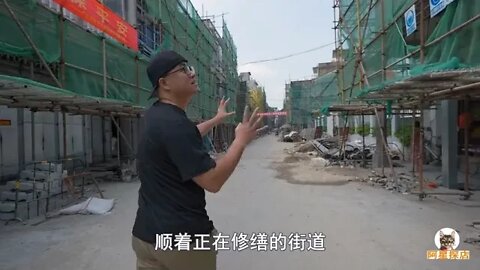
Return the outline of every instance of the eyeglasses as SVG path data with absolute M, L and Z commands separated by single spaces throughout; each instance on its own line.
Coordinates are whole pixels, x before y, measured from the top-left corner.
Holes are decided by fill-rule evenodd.
M 188 75 L 192 75 L 191 76 L 195 75 L 195 71 L 194 67 L 186 64 L 182 64 L 180 68 L 171 72 L 167 73 L 165 77 L 171 74 L 181 71 Z

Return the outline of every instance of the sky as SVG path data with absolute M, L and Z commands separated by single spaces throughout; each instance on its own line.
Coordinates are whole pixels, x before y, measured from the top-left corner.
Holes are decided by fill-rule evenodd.
M 266 59 L 270 59 L 304 51 L 334 42 L 333 19 L 333 0 L 327 0 L 190 0 L 200 15 L 217 15 L 225 13 L 224 17 L 236 45 L 238 58 L 238 72 L 250 71 L 254 79 L 265 88 L 268 106 L 282 108 L 285 94 L 285 84 L 291 81 L 311 78 L 313 74 L 312 68 L 321 62 L 327 62 L 332 60 L 333 44 L 318 50 L 283 60 L 257 64 L 243 65 L 249 62 Z M 221 17 L 217 17 L 216 25 L 221 27 Z

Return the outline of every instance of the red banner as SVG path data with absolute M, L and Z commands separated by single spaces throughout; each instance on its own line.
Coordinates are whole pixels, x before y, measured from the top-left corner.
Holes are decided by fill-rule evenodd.
M 285 111 L 280 111 L 278 112 L 269 112 L 259 113 L 256 115 L 263 116 L 276 116 L 287 115 L 287 112 Z
M 127 22 L 107 7 L 96 0 L 53 0 L 63 7 L 110 36 L 133 50 L 138 51 L 138 40 L 137 31 Z

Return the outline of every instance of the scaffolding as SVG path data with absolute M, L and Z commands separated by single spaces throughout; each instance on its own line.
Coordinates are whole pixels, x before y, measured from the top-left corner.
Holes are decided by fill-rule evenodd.
M 14 66 L 20 66 L 20 71 L 11 69 L 2 70 L 2 74 L 24 78 L 70 91 L 79 96 L 87 96 L 95 98 L 105 98 L 129 103 L 133 106 L 145 107 L 151 104 L 147 99 L 152 88 L 145 71 L 148 64 L 148 56 L 154 52 L 147 53 L 146 46 L 141 44 L 151 43 L 156 45 L 152 48 L 157 50 L 174 49 L 186 57 L 190 63 L 196 67 L 200 94 L 195 96 L 187 113 L 191 119 L 198 120 L 212 117 L 216 112 L 219 98 L 224 95 L 234 98 L 238 85 L 236 71 L 236 49 L 225 23 L 222 26 L 222 38 L 215 29 L 209 29 L 204 21 L 199 16 L 189 1 L 137 1 L 137 17 L 140 30 L 140 54 L 130 50 L 108 37 L 100 33 L 93 33 L 76 22 L 65 17 L 66 11 L 60 8 L 57 12 L 40 4 L 35 0 L 25 0 L 13 1 L 0 1 L 2 7 L 0 14 L 0 32 L 9 34 L 0 36 L 0 54 L 4 63 Z M 155 36 L 147 35 L 146 24 L 155 26 Z M 144 42 L 152 38 L 154 42 Z M 232 102 L 233 110 L 236 102 Z
M 222 19 L 222 31 L 220 35 L 214 25 L 210 27 L 209 20 L 201 19 L 189 0 L 177 1 L 136 1 L 136 22 L 139 33 L 139 52 L 134 52 L 106 35 L 94 29 L 51 1 L 45 6 L 45 0 L 1 0 L 0 5 L 0 32 L 9 34 L 0 35 L 0 71 L 2 75 L 0 89 L 0 104 L 13 108 L 29 108 L 35 111 L 47 111 L 74 114 L 84 114 L 111 117 L 141 117 L 142 111 L 154 101 L 148 99 L 152 86 L 146 74 L 150 56 L 161 50 L 172 49 L 180 53 L 196 68 L 200 92 L 193 99 L 187 111 L 189 118 L 197 122 L 215 116 L 219 101 L 223 95 L 232 99 L 228 110 L 235 110 L 235 100 L 238 87 L 236 47 L 225 23 Z M 230 134 L 221 141 L 231 143 L 234 118 L 218 128 L 226 130 L 221 134 Z
M 334 23 L 338 73 L 338 88 L 342 104 L 358 103 L 369 104 L 390 105 L 394 104 L 420 111 L 420 122 L 422 126 L 423 110 L 427 109 L 441 100 L 458 99 L 465 99 L 467 105 L 470 98 L 479 96 L 480 78 L 478 71 L 480 64 L 480 54 L 477 49 L 480 31 L 480 3 L 476 1 L 435 1 L 442 6 L 435 7 L 431 0 L 402 0 L 398 1 L 380 0 L 361 1 L 357 0 L 333 0 Z M 424 198 L 426 194 L 423 189 L 423 147 L 420 146 L 419 161 L 420 199 Z M 465 197 L 469 196 L 468 150 L 465 150 L 466 170 L 464 187 Z M 468 149 L 468 135 L 465 131 L 465 149 Z M 423 127 L 420 127 L 420 137 L 423 138 Z
M 357 0 L 334 0 L 336 50 L 338 57 L 338 83 L 343 103 L 347 103 L 362 95 L 382 89 L 386 86 L 417 76 L 438 72 L 478 67 L 480 63 L 480 53 L 476 49 L 478 41 L 476 37 L 480 32 L 480 3 L 465 1 L 453 1 L 440 13 L 435 16 L 431 17 L 428 1 L 424 0 L 402 0 L 398 1 L 380 0 L 361 1 Z M 407 36 L 405 24 L 405 13 L 413 7 L 416 11 L 415 19 L 418 23 L 418 30 Z M 396 96 L 389 99 L 394 101 Z
M 330 72 L 310 80 L 296 81 L 291 81 L 287 86 L 287 95 L 289 115 L 288 116 L 288 123 L 295 128 L 306 128 L 312 125 L 314 118 L 317 118 L 320 114 L 325 113 L 324 109 L 338 101 L 337 82 L 337 77 L 335 72 Z M 326 126 L 326 124 L 322 122 L 322 126 Z
M 236 46 L 223 19 L 221 36 L 215 26 L 211 27 L 210 21 L 200 18 L 189 0 L 135 1 L 136 19 L 135 23 L 139 33 L 139 52 L 131 50 L 77 18 L 50 0 L 0 0 L 0 87 L 0 104 L 12 108 L 26 108 L 31 110 L 31 151 L 33 164 L 49 162 L 36 160 L 35 153 L 36 141 L 35 112 L 50 112 L 55 115 L 56 125 L 53 139 L 59 160 L 66 161 L 79 160 L 90 171 L 79 174 L 73 169 L 65 179 L 75 182 L 77 178 L 81 180 L 81 196 L 84 191 L 86 177 L 105 175 L 104 167 L 111 168 L 116 161 L 123 174 L 124 169 L 122 159 L 126 157 L 130 168 L 130 160 L 135 153 L 132 118 L 141 118 L 144 111 L 154 100 L 148 100 L 152 87 L 146 74 L 149 58 L 160 50 L 172 49 L 182 54 L 197 71 L 197 80 L 200 90 L 187 111 L 189 118 L 196 122 L 213 117 L 217 112 L 218 103 L 222 96 L 230 98 L 229 110 L 235 110 L 235 100 L 238 87 Z M 67 115 L 82 115 L 82 128 L 86 127 L 85 115 L 101 117 L 101 132 L 98 136 L 102 146 L 103 159 L 105 163 L 108 145 L 106 119 L 110 119 L 116 131 L 116 160 L 104 166 L 99 164 L 92 165 L 87 162 L 86 136 L 84 132 L 82 157 L 67 156 Z M 218 145 L 224 148 L 233 140 L 233 118 L 226 123 L 217 127 L 213 133 Z M 121 130 L 120 121 L 130 121 L 129 130 Z M 19 171 L 25 164 L 25 150 L 19 160 Z M 121 143 L 128 148 L 128 155 L 119 152 Z M 45 213 L 49 211 L 49 200 L 47 195 Z M 93 149 L 93 127 L 91 127 L 91 144 Z M 16 202 L 14 217 L 18 218 Z M 61 197 L 64 192 L 62 179 Z M 94 183 L 102 196 L 95 179 Z M 35 200 L 38 208 L 40 200 Z M 20 144 L 24 147 L 25 139 Z

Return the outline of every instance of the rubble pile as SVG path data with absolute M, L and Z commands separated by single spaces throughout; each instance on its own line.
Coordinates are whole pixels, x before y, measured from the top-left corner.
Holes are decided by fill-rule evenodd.
M 369 175 L 368 179 L 363 179 L 362 182 L 367 182 L 373 186 L 379 186 L 383 187 L 388 190 L 396 190 L 402 193 L 409 193 L 418 188 L 419 184 L 415 177 L 408 175 L 402 173 L 397 175 L 398 181 L 398 189 L 395 188 L 395 182 L 394 178 L 382 176 L 378 174 L 374 171 L 372 171 L 371 175 Z
M 299 133 L 295 131 L 292 131 L 287 134 L 283 136 L 283 141 L 286 142 L 302 142 L 300 141 L 304 140 L 300 135 Z
M 310 152 L 316 152 L 316 155 L 328 160 L 334 164 L 340 164 L 342 160 L 344 163 L 353 165 L 353 163 L 347 161 L 359 161 L 364 159 L 367 160 L 372 160 L 376 145 L 373 143 L 363 146 L 361 141 L 355 140 L 346 141 L 343 147 L 338 137 L 333 137 L 323 136 L 323 137 L 307 141 L 294 130 L 283 137 L 283 141 L 290 142 L 304 142 L 300 147 L 296 146 L 294 151 L 303 153 Z M 389 150 L 392 160 L 397 160 L 401 159 L 402 154 L 394 142 L 389 145 Z

